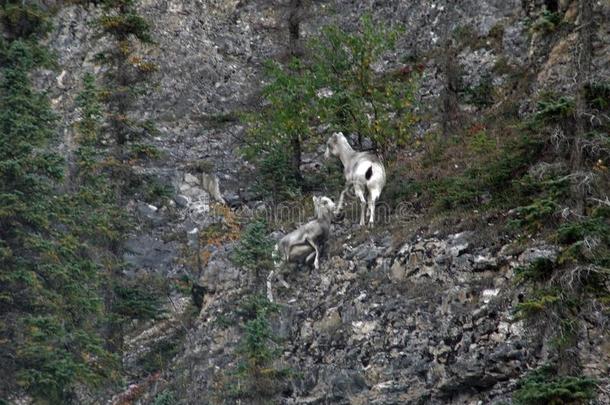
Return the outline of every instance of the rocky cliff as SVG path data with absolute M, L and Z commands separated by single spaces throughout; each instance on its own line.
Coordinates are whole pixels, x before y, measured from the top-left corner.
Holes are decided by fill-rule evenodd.
M 137 215 L 139 224 L 127 241 L 124 258 L 133 274 L 154 273 L 173 280 L 189 276 L 200 289 L 198 308 L 189 291 L 173 290 L 167 301 L 168 315 L 163 319 L 134 325 L 126 339 L 123 363 L 129 374 L 121 387 L 102 398 L 83 390 L 81 402 L 148 403 L 171 397 L 178 403 L 255 403 L 261 398 L 231 399 L 229 379 L 239 362 L 239 346 L 244 327 L 238 310 L 251 286 L 251 274 L 231 262 L 237 220 L 246 223 L 256 209 L 265 209 L 264 202 L 247 187 L 255 173 L 238 152 L 245 128 L 235 115 L 259 104 L 265 59 L 287 60 L 291 47 L 297 47 L 329 23 L 353 29 L 362 15 L 369 12 L 378 24 L 400 24 L 405 27 L 396 51 L 386 57 L 378 70 L 396 69 L 408 61 L 422 64 L 423 73 L 418 95 L 424 120 L 418 122 L 417 137 L 433 131 L 452 131 L 450 123 L 482 113 L 476 103 L 444 103 L 452 97 L 449 68 L 455 69 L 460 87 L 473 97 L 485 98 L 487 89 L 494 89 L 493 109 L 512 108 L 523 118 L 535 108 L 534 96 L 549 89 L 567 95 L 575 91 L 579 1 L 514 1 L 468 0 L 452 2 L 426 1 L 219 1 L 144 0 L 137 2 L 140 13 L 152 23 L 154 45 L 141 51 L 159 66 L 147 95 L 141 98 L 134 114 L 155 122 L 158 132 L 150 142 L 161 151 L 161 158 L 135 167 L 135 171 L 154 177 L 174 191 L 164 205 L 144 200 L 131 200 L 127 207 Z M 319 270 L 302 268 L 284 273 L 288 288 L 274 284 L 278 310 L 269 317 L 277 342 L 277 363 L 291 370 L 288 377 L 277 380 L 268 403 L 439 404 L 511 403 L 518 382 L 530 371 L 554 359 L 551 337 L 557 325 L 532 326 L 515 312 L 532 291 L 518 282 L 515 271 L 543 259 L 556 263 L 559 247 L 541 237 L 515 239 L 497 225 L 504 220 L 494 217 L 471 221 L 466 213 L 439 218 L 417 210 L 406 217 L 394 216 L 370 230 L 359 229 L 346 220 L 334 224 L 332 240 Z M 68 155 L 74 143 L 75 100 L 86 72 L 100 73 L 94 57 L 105 43 L 92 35 L 91 22 L 101 13 L 96 5 L 63 5 L 54 17 L 47 44 L 58 56 L 59 71 L 43 71 L 38 78 L 62 118 L 63 148 Z M 597 379 L 597 403 L 610 403 L 608 311 L 595 306 L 579 322 L 574 352 L 584 375 Z M 610 9 L 606 2 L 593 2 L 597 30 L 592 61 L 592 80 L 607 80 L 610 74 Z M 166 357 L 163 367 L 150 374 L 141 362 L 157 352 Z M 217 176 L 222 196 L 231 210 L 215 206 L 209 179 Z M 555 16 L 553 32 L 547 32 L 545 12 Z M 289 29 L 297 18 L 299 37 L 291 39 Z M 212 242 L 209 229 L 222 229 L 219 241 Z M 206 252 L 198 266 L 192 262 Z

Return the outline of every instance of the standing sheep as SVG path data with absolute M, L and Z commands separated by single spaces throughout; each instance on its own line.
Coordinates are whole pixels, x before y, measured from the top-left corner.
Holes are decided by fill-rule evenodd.
M 325 157 L 338 156 L 343 165 L 346 185 L 340 196 L 339 202 L 337 208 L 337 213 L 342 210 L 345 194 L 353 185 L 356 196 L 361 200 L 361 209 L 360 224 L 362 227 L 365 223 L 367 204 L 364 192 L 368 191 L 368 200 L 369 226 L 373 226 L 375 218 L 375 204 L 381 193 L 386 181 L 386 176 L 385 169 L 378 157 L 371 153 L 354 151 L 343 134 L 339 132 L 333 134 L 327 142 Z

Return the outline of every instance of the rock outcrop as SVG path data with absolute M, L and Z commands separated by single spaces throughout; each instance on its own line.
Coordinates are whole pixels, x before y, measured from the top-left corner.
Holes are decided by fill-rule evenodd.
M 291 288 L 285 289 L 278 283 L 276 298 L 282 309 L 273 322 L 282 342 L 282 362 L 299 375 L 277 400 L 281 403 L 307 404 L 426 403 L 508 403 L 519 379 L 528 370 L 547 361 L 539 336 L 545 331 L 531 331 L 515 315 L 514 307 L 528 292 L 515 283 L 515 269 L 539 257 L 555 259 L 553 246 L 542 245 L 525 249 L 508 243 L 502 246 L 482 247 L 472 232 L 444 236 L 407 236 L 406 241 L 383 234 L 353 247 L 346 244 L 330 252 L 319 270 L 302 269 L 283 275 Z M 176 367 L 200 383 L 189 386 L 189 402 L 194 403 L 213 394 L 227 371 L 236 367 L 235 352 L 238 342 L 238 325 L 220 325 L 219 319 L 233 319 L 240 297 L 239 282 L 234 287 L 208 297 L 208 304 L 200 314 L 198 330 L 192 332 L 191 342 L 176 360 Z M 601 336 L 593 325 L 583 334 L 594 338 L 582 344 L 592 348 Z M 594 367 L 599 378 L 607 371 L 607 354 Z

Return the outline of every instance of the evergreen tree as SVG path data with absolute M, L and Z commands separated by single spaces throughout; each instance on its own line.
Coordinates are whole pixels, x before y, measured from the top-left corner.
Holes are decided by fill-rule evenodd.
M 1 392 L 14 392 L 19 386 L 36 397 L 43 397 L 54 403 L 64 402 L 70 399 L 73 384 L 78 381 L 92 383 L 105 376 L 112 358 L 104 349 L 98 332 L 101 309 L 99 268 L 91 258 L 89 246 L 80 237 L 80 222 L 84 213 L 65 203 L 68 199 L 60 193 L 60 181 L 63 177 L 64 162 L 57 154 L 49 152 L 47 147 L 56 135 L 56 118 L 45 95 L 32 89 L 28 76 L 30 71 L 46 61 L 42 50 L 30 42 L 15 40 L 8 44 L 4 42 L 0 50 L 1 66 L 0 93 L 0 340 L 4 341 L 0 355 L 6 377 L 0 381 Z
M 112 40 L 112 45 L 98 55 L 98 61 L 108 67 L 108 71 L 104 78 L 106 87 L 104 91 L 105 101 L 108 108 L 108 116 L 113 136 L 119 146 L 136 139 L 148 130 L 146 125 L 134 119 L 130 114 L 137 99 L 145 90 L 145 85 L 149 75 L 156 70 L 156 65 L 147 61 L 135 51 L 138 46 L 153 43 L 150 33 L 150 25 L 147 20 L 138 14 L 133 0 L 104 0 L 103 5 L 104 13 L 97 21 L 98 34 Z
M 263 273 L 271 269 L 273 265 L 271 258 L 271 254 L 273 243 L 271 239 L 268 235 L 267 224 L 263 219 L 256 219 L 247 225 L 236 247 L 233 257 L 233 261 L 237 264 L 253 272 L 254 280 L 254 286 L 261 285 Z
M 332 131 L 342 131 L 348 134 L 358 134 L 360 147 L 364 138 L 370 138 L 375 150 L 386 157 L 391 157 L 396 150 L 410 141 L 411 127 L 416 120 L 414 110 L 417 69 L 409 67 L 393 72 L 377 73 L 373 66 L 393 47 L 400 31 L 375 25 L 368 16 L 361 20 L 359 32 L 351 33 L 334 26 L 325 27 L 321 35 L 313 40 L 307 48 L 308 58 L 295 58 L 285 66 L 271 61 L 267 66 L 268 84 L 262 89 L 266 106 L 259 111 L 246 116 L 249 130 L 243 151 L 246 158 L 256 163 L 258 167 L 257 187 L 264 193 L 271 194 L 280 200 L 292 197 L 299 192 L 303 185 L 300 169 L 302 151 L 308 150 L 308 143 L 324 141 Z M 323 125 L 328 127 L 320 140 L 319 128 Z

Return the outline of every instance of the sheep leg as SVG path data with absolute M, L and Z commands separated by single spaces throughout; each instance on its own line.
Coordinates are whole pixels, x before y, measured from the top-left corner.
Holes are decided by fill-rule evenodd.
M 319 269 L 319 251 L 317 246 L 310 237 L 307 237 L 307 242 L 314 248 L 315 252 L 314 268 L 317 269 Z
M 314 257 L 316 254 L 316 252 L 314 251 L 309 254 L 305 260 L 305 263 L 309 263 Z
M 290 286 L 284 279 L 283 277 L 279 272 L 277 276 L 278 281 L 282 284 L 283 287 L 287 289 L 291 287 Z
M 274 253 L 276 254 L 276 257 L 279 256 L 277 261 L 273 261 L 278 264 L 276 266 L 277 268 L 282 262 L 286 264 L 289 260 L 289 257 L 291 246 L 289 239 L 289 235 L 286 235 L 277 243 L 274 249 Z
M 273 298 L 272 289 L 272 285 L 271 283 L 274 275 L 274 271 L 272 270 L 269 274 L 267 278 L 266 284 L 267 290 L 267 298 L 269 301 L 270 302 L 274 302 Z
M 343 207 L 344 199 L 345 195 L 349 189 L 350 185 L 349 185 L 347 186 L 346 186 L 342 192 L 341 192 L 338 204 L 335 210 L 335 214 L 340 213 Z
M 279 268 L 283 259 L 284 259 L 282 254 L 280 253 L 279 244 L 276 244 L 272 252 L 272 259 L 274 266 L 274 268 Z
M 355 191 L 356 196 L 360 199 L 361 205 L 360 227 L 365 225 L 365 217 L 367 206 L 367 204 L 366 199 L 364 195 L 364 191 L 361 185 L 354 185 Z
M 375 210 L 376 202 L 380 195 L 380 190 L 376 189 L 378 188 L 374 188 L 369 190 L 369 210 L 370 214 L 369 221 L 369 227 L 373 227 L 375 220 Z
M 335 210 L 335 214 L 337 214 L 341 211 L 343 207 L 345 194 L 347 193 L 352 185 L 354 185 L 352 181 L 347 181 L 346 184 L 345 188 L 343 190 L 340 195 L 339 201 L 337 205 Z

